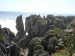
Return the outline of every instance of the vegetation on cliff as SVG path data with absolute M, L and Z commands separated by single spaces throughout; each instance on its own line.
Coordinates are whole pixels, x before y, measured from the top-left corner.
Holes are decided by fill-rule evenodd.
M 12 43 L 12 41 L 13 41 L 19 45 L 18 47 L 22 48 L 25 49 L 23 48 L 28 48 L 28 55 L 26 56 L 51 56 L 49 55 L 54 56 L 73 56 L 75 53 L 75 16 L 57 16 L 49 15 L 42 17 L 39 15 L 31 15 L 27 17 L 26 16 L 25 23 L 25 30 L 24 27 L 23 21 L 22 19 L 22 15 L 21 15 L 17 17 L 16 20 L 16 28 L 18 32 L 17 32 L 16 36 L 12 33 L 14 32 L 9 31 L 11 30 L 7 28 L 1 28 L 1 25 L 0 28 L 0 42 L 3 44 L 8 44 L 9 47 Z
M 72 56 L 74 53 L 74 49 L 75 51 L 74 47 L 72 47 L 73 46 L 75 45 L 73 44 L 74 40 L 75 40 L 73 36 L 74 36 L 74 31 L 71 31 L 75 29 L 73 27 L 74 23 L 73 20 L 75 20 L 75 17 L 73 16 L 69 16 L 63 17 L 65 16 L 59 16 L 47 15 L 47 17 L 43 16 L 45 17 L 41 17 L 40 15 L 31 15 L 27 17 L 26 16 L 25 23 L 25 32 L 29 33 L 27 34 L 29 35 L 25 35 L 23 39 L 24 39 L 25 45 L 24 47 L 27 47 L 29 51 L 28 54 L 28 56 L 44 56 L 53 55 L 54 56 L 58 54 L 59 55 L 64 54 L 61 56 L 65 55 L 66 56 L 70 56 L 68 55 Z M 64 53 L 66 51 L 68 54 Z M 61 51 L 63 53 L 60 53 Z M 71 43 L 72 45 L 71 47 Z M 62 51 L 63 49 L 64 51 Z M 58 51 L 59 53 L 57 53 Z M 24 43 L 23 44 L 24 46 Z M 27 43 L 29 44 L 26 44 Z

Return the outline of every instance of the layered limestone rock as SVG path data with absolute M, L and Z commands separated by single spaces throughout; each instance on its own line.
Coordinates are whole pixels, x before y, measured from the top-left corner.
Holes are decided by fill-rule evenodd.
M 17 41 L 18 41 L 22 38 L 23 38 L 25 33 L 24 30 L 24 26 L 22 18 L 22 15 L 21 15 L 17 17 L 16 22 L 16 27 L 17 31 L 18 31 L 16 35 Z
M 40 15 L 32 15 L 28 17 L 27 16 L 25 23 L 25 31 L 29 33 L 29 35 L 34 36 L 39 36 L 44 35 L 48 28 L 47 24 L 48 26 L 48 24 L 47 20 L 42 18 Z M 44 31 L 43 32 L 43 30 L 44 30 Z

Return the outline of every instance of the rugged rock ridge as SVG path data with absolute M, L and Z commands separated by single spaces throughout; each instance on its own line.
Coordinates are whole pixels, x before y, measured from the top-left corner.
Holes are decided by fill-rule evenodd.
M 29 33 L 29 35 L 36 36 L 40 36 L 44 35 L 47 30 L 47 26 L 48 24 L 47 20 L 43 18 L 39 15 L 32 15 L 28 17 L 26 17 L 25 26 L 25 31 Z M 43 32 L 43 30 L 44 30 L 44 31 Z
M 53 56 L 52 54 L 56 53 L 56 52 L 64 49 L 64 47 L 68 47 L 67 43 L 68 44 L 69 44 L 70 47 L 72 45 L 70 44 L 69 43 L 69 42 L 73 44 L 74 43 L 70 42 L 71 39 L 71 41 L 75 40 L 73 37 L 75 36 L 75 32 L 74 31 L 68 32 L 69 31 L 65 32 L 64 33 L 65 29 L 72 28 L 72 30 L 75 30 L 75 22 L 74 24 L 75 19 L 74 19 L 75 17 L 74 16 L 70 17 L 72 16 L 63 17 L 65 16 L 59 16 L 47 15 L 47 17 L 43 16 L 45 17 L 41 17 L 40 15 L 31 15 L 27 17 L 26 16 L 25 23 L 25 31 L 24 28 L 23 22 L 22 17 L 22 15 L 21 15 L 17 17 L 16 20 L 16 28 L 18 32 L 17 31 L 16 37 L 12 31 L 11 33 L 11 30 L 5 27 L 3 29 L 0 24 L 0 53 L 4 53 L 1 55 L 5 56 L 4 55 L 8 54 L 8 53 L 5 53 L 2 49 L 1 47 L 3 47 L 5 51 L 6 47 L 8 47 L 6 48 L 12 47 L 12 48 L 8 50 L 13 51 L 10 53 L 9 51 L 9 54 L 11 54 L 14 56 L 14 55 L 18 56 L 15 54 L 19 54 L 20 50 L 21 47 L 22 48 L 28 48 L 28 55 L 26 56 L 51 56 L 49 55 Z M 18 45 L 14 45 L 13 42 L 19 44 L 19 47 Z M 68 53 L 71 52 L 71 48 L 69 51 L 67 50 Z M 12 54 L 13 52 L 14 51 L 14 54 Z M 14 47 L 16 48 L 14 49 L 13 47 Z M 21 51 L 25 51 L 23 50 L 21 50 Z
M 53 55 L 51 54 L 57 52 L 55 51 L 59 49 L 60 50 L 64 48 L 65 47 L 65 43 L 64 45 L 65 41 L 63 40 L 64 38 L 64 34 L 65 36 L 64 31 L 65 29 L 71 27 L 71 24 L 70 25 L 69 27 L 67 27 L 69 24 L 70 23 L 72 22 L 74 18 L 75 18 L 74 16 L 70 17 L 69 16 L 65 17 L 63 16 L 59 16 L 47 15 L 47 17 L 43 16 L 45 17 L 41 17 L 40 15 L 31 15 L 27 17 L 26 16 L 25 23 L 25 30 L 24 32 L 24 27 L 22 19 L 22 16 L 18 16 L 16 22 L 17 22 L 16 25 L 18 27 L 16 27 L 18 31 L 17 35 L 15 36 L 18 37 L 16 36 L 20 37 L 16 39 L 18 39 L 18 44 L 23 48 L 27 47 L 29 51 L 28 54 L 28 56 L 41 56 L 39 55 L 44 56 L 45 56 Z M 72 17 L 73 19 L 71 19 Z
M 7 55 L 12 56 L 16 55 L 17 56 L 17 54 L 18 54 L 20 53 L 16 51 L 20 49 L 17 48 L 20 46 L 15 45 L 16 41 L 14 40 L 16 39 L 15 35 L 10 29 L 5 27 L 3 29 L 1 26 L 0 24 L 0 56 L 9 56 Z M 13 50 L 14 53 L 12 53 Z M 13 43 L 12 44 L 12 42 L 13 42 Z

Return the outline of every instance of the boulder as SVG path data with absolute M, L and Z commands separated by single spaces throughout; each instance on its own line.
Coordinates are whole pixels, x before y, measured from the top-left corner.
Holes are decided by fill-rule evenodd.
M 48 24 L 47 20 L 43 19 L 38 19 L 40 20 L 36 20 L 38 21 L 36 22 L 34 30 L 35 30 L 35 35 L 38 36 L 43 36 L 46 32 L 48 29 Z

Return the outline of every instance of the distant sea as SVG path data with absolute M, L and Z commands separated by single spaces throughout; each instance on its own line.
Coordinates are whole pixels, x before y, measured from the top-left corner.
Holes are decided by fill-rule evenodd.
M 25 22 L 25 17 L 30 16 L 32 14 L 34 14 L 44 16 L 45 14 L 45 16 L 49 14 L 45 13 L 34 13 L 22 12 L 16 12 L 12 11 L 14 12 L 10 11 L 0 11 L 0 25 L 1 23 L 2 27 L 6 27 L 10 29 L 12 32 L 17 33 L 16 26 L 15 28 L 16 24 L 16 20 L 17 16 L 22 15 L 23 19 L 23 22 Z M 55 16 L 59 15 L 64 16 L 74 16 L 74 13 L 73 15 L 71 14 L 58 14 L 54 13 L 53 15 Z M 25 26 L 25 23 L 24 24 Z

